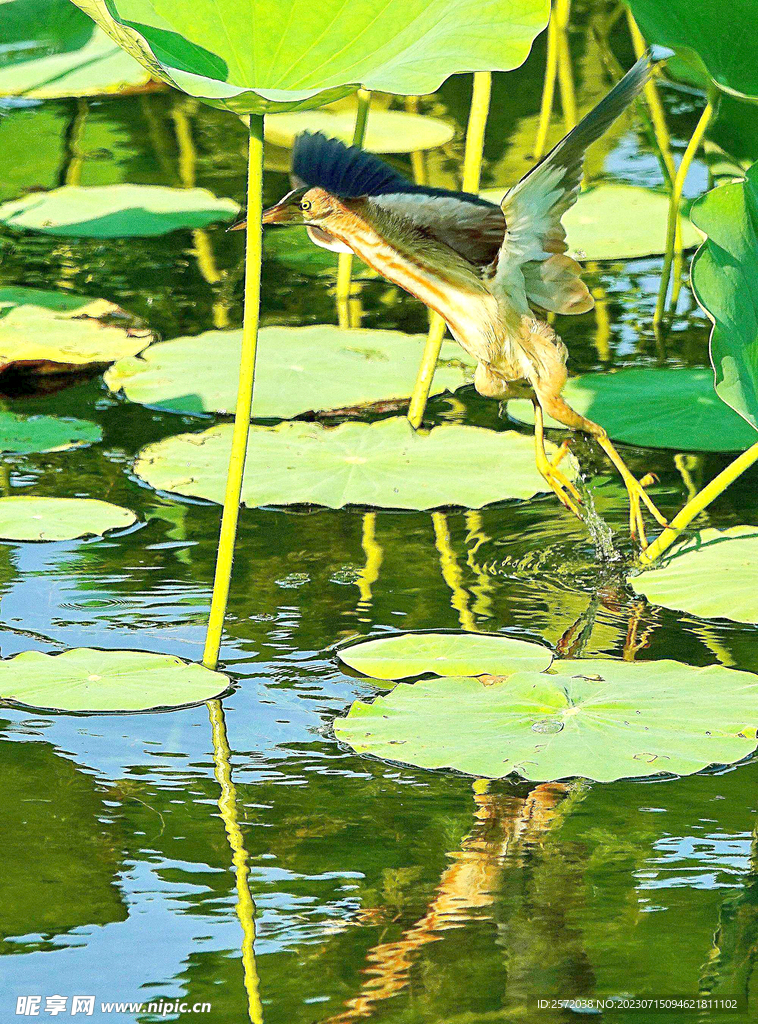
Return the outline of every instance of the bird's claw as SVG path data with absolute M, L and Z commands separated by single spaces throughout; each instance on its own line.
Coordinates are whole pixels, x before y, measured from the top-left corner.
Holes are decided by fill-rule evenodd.
M 598 436 L 596 439 L 620 474 L 628 493 L 630 509 L 629 514 L 630 536 L 639 543 L 641 550 L 645 550 L 648 545 L 642 507 L 644 505 L 659 525 L 666 529 L 668 523 L 647 493 L 645 488 L 658 481 L 657 475 L 648 472 L 640 481 L 634 477 L 610 441 L 606 436 Z
M 544 461 L 538 458 L 538 469 L 541 475 L 565 507 L 581 520 L 583 518 L 580 511 L 580 507 L 583 503 L 581 496 L 575 486 L 557 466 L 569 449 L 565 442 L 551 461 L 545 457 Z

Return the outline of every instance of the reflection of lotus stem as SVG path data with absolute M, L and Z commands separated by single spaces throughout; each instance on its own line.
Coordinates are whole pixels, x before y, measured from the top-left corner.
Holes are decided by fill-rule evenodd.
M 595 312 L 597 327 L 595 338 L 595 345 L 600 361 L 608 364 L 611 359 L 610 347 L 611 325 L 608 309 L 607 293 L 598 279 L 596 283 L 590 290 L 592 296 L 595 301 Z M 599 276 L 600 270 L 600 265 L 594 261 L 587 261 L 584 270 Z
M 648 565 L 660 557 L 680 535 L 693 519 L 725 491 L 727 487 L 751 466 L 758 461 L 758 441 L 732 462 L 692 499 L 684 507 L 655 541 L 641 554 L 640 561 L 641 565 Z
M 259 990 L 259 981 L 254 953 L 256 908 L 249 888 L 249 861 L 238 819 L 236 792 L 231 773 L 230 754 L 222 701 L 214 700 L 208 703 L 214 751 L 214 773 L 221 790 L 218 804 L 232 854 L 236 880 L 237 898 L 237 913 L 243 932 L 242 957 L 245 987 L 248 998 L 248 1010 L 251 1024 L 262 1024 L 263 1013 Z
M 338 257 L 338 267 L 336 289 L 336 294 L 339 328 L 347 328 L 360 325 L 351 323 L 350 298 L 351 294 L 353 257 L 352 253 L 340 253 Z M 371 91 L 359 89 L 356 119 L 352 141 L 352 145 L 359 148 L 363 148 L 371 100 Z
M 461 627 L 465 630 L 475 632 L 477 631 L 476 623 L 473 615 L 469 608 L 469 596 L 462 584 L 462 573 L 457 561 L 452 545 L 446 517 L 443 513 L 435 512 L 432 515 L 435 537 L 435 544 L 440 555 L 440 561 L 443 578 L 452 593 L 451 605 L 458 613 Z
M 473 611 L 484 617 L 490 617 L 492 608 L 492 601 L 489 595 L 492 589 L 492 581 L 490 577 L 478 563 L 475 556 L 478 548 L 492 539 L 485 533 L 481 511 L 469 510 L 464 515 L 467 530 L 467 534 L 465 539 L 467 547 L 467 563 L 477 578 L 477 583 L 470 588 L 475 596 Z
M 213 591 L 203 659 L 203 664 L 214 670 L 217 665 L 229 589 L 251 415 L 260 300 L 263 133 L 263 116 L 250 114 L 248 170 L 248 218 L 246 232 L 246 258 L 242 346 L 238 392 L 228 474 L 227 478 Z
M 480 184 L 484 137 L 490 102 L 492 77 L 490 72 L 475 72 L 473 78 L 473 91 L 466 137 L 462 189 L 471 193 L 478 193 Z M 415 430 L 421 425 L 446 329 L 445 321 L 436 312 L 431 318 L 429 331 L 408 411 L 408 419 Z
M 557 25 L 556 40 L 558 54 L 557 65 L 558 80 L 560 89 L 565 131 L 569 132 L 577 123 L 577 109 L 568 38 L 568 29 L 570 17 L 571 0 L 556 0 L 554 16 Z
M 427 185 L 426 157 L 424 150 L 414 150 L 410 154 L 412 173 L 414 183 L 418 185 Z M 418 113 L 419 107 L 419 96 L 407 96 L 405 99 L 405 108 L 408 113 Z
M 690 166 L 712 117 L 715 109 L 714 100 L 711 95 L 684 153 L 674 179 L 670 200 L 665 253 L 657 302 L 653 320 L 654 327 L 658 328 L 663 318 L 675 247 L 676 235 L 679 225 L 680 210 L 684 184 Z
M 362 524 L 362 547 L 366 557 L 366 562 L 358 577 L 358 585 L 360 593 L 359 609 L 369 609 L 372 598 L 372 586 L 377 580 L 379 576 L 379 571 L 383 558 L 383 551 L 376 539 L 376 512 L 369 512 L 364 514 Z
M 535 142 L 533 157 L 535 161 L 539 161 L 545 153 L 548 134 L 554 99 L 558 59 L 557 23 L 555 18 L 551 16 L 547 29 L 547 41 L 546 64 L 537 135 Z
M 687 491 L 687 497 L 688 501 L 693 499 L 698 494 L 698 487 L 695 483 L 691 474 L 691 470 L 701 468 L 702 457 L 700 456 L 677 453 L 674 458 L 675 465 L 681 476 Z
M 85 154 L 80 146 L 89 109 L 88 103 L 85 98 L 78 98 L 75 103 L 74 114 L 66 129 L 64 140 L 64 148 L 63 161 L 58 178 L 58 186 L 79 186 L 81 182 L 81 172 Z

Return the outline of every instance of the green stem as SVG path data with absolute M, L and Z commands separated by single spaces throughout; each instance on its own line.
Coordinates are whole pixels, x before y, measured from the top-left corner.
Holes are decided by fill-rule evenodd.
M 557 68 L 565 130 L 567 134 L 576 125 L 578 120 L 576 98 L 572 72 L 571 61 L 568 38 L 568 29 L 570 20 L 571 0 L 556 0 L 554 15 L 557 25 L 556 40 L 558 53 Z
M 215 670 L 217 665 L 229 590 L 251 414 L 259 316 L 262 225 L 263 116 L 250 114 L 248 181 L 248 212 L 246 234 L 246 259 L 242 348 L 235 419 L 221 525 L 215 576 L 203 660 L 205 666 Z
M 540 161 L 545 152 L 550 121 L 553 107 L 558 63 L 558 54 L 557 21 L 552 15 L 547 28 L 547 42 L 546 65 L 537 134 L 535 142 L 533 157 L 535 161 Z
M 467 129 L 462 186 L 464 191 L 477 194 L 480 184 L 484 137 L 490 103 L 492 76 L 490 72 L 474 72 L 471 106 Z M 446 328 L 445 321 L 437 314 L 433 314 L 424 351 L 411 398 L 408 413 L 408 420 L 414 429 L 418 429 L 422 422 Z
M 665 253 L 657 302 L 652 325 L 657 330 L 662 322 L 675 250 L 683 188 L 688 171 L 714 113 L 714 99 L 710 97 L 687 146 L 681 162 L 674 178 L 670 200 Z
M 732 462 L 692 499 L 684 507 L 655 541 L 641 554 L 640 563 L 646 567 L 660 557 L 682 533 L 695 517 L 699 514 L 718 497 L 743 473 L 758 460 L 758 442 Z
M 244 838 L 238 822 L 238 810 L 236 790 L 232 778 L 229 746 L 223 706 L 220 700 L 214 700 L 207 703 L 212 730 L 214 773 L 220 789 L 218 804 L 231 850 L 235 873 L 237 894 L 237 914 L 243 931 L 242 958 L 245 988 L 247 993 L 250 1024 L 263 1024 L 263 1012 L 259 988 L 259 980 L 254 952 L 256 907 L 249 888 L 249 859 L 244 843 Z
M 81 172 L 84 159 L 84 154 L 81 143 L 89 110 L 88 101 L 84 98 L 79 98 L 74 101 L 74 113 L 65 131 L 64 144 L 63 162 L 58 175 L 58 186 L 77 186 L 81 184 Z
M 353 253 L 340 253 L 338 259 L 338 267 L 336 289 L 336 294 L 338 317 L 338 324 L 340 328 L 347 328 L 351 327 L 350 304 L 350 297 L 352 285 Z M 363 148 L 370 107 L 371 92 L 363 89 L 358 89 L 358 105 L 352 143 L 354 147 Z

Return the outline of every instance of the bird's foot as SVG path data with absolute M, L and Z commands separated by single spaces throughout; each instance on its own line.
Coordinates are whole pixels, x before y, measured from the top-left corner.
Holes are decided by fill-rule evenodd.
M 580 495 L 573 482 L 557 467 L 570 449 L 568 441 L 565 440 L 552 460 L 548 458 L 544 448 L 537 447 L 537 468 L 543 478 L 554 492 L 563 505 L 579 518 L 583 518 L 580 511 L 580 507 L 583 503 Z
M 660 526 L 666 528 L 669 524 L 647 493 L 646 487 L 658 481 L 654 474 L 646 474 L 641 480 L 637 480 L 631 472 L 606 435 L 596 437 L 597 442 L 607 455 L 620 474 L 628 493 L 629 503 L 629 520 L 631 537 L 639 543 L 641 550 L 645 550 L 648 546 L 643 511 L 643 504 Z

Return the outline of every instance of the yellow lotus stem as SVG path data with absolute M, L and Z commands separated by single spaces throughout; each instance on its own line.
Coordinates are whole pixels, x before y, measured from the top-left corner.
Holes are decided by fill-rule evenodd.
M 476 621 L 469 607 L 469 596 L 462 584 L 462 573 L 451 543 L 451 539 L 446 516 L 439 512 L 433 512 L 432 517 L 435 536 L 435 545 L 440 555 L 440 561 L 443 578 L 450 589 L 452 594 L 451 601 L 452 606 L 458 613 L 460 625 L 465 631 L 477 632 Z
M 681 534 L 692 521 L 699 514 L 727 489 L 726 488 L 751 466 L 758 461 L 758 441 L 732 462 L 692 499 L 684 507 L 655 541 L 641 555 L 640 564 L 647 566 L 660 557 Z
M 547 29 L 547 40 L 546 65 L 537 134 L 535 142 L 533 157 L 535 161 L 539 161 L 545 153 L 548 133 L 554 100 L 556 79 L 558 64 L 558 29 L 555 17 L 551 16 Z
M 232 853 L 237 893 L 237 914 L 243 931 L 242 956 L 244 983 L 248 998 L 248 1011 L 251 1024 L 263 1024 L 263 1012 L 259 989 L 259 980 L 254 952 L 256 907 L 249 888 L 249 861 L 238 819 L 236 790 L 232 780 L 229 745 L 223 708 L 221 700 L 208 701 L 213 743 L 214 773 L 220 788 L 218 805 Z
M 81 147 L 81 143 L 88 114 L 89 106 L 86 98 L 77 98 L 75 113 L 67 129 L 65 143 L 65 153 L 66 161 L 60 176 L 60 185 L 71 186 L 79 186 L 81 182 L 81 172 L 84 159 L 84 153 Z
M 383 559 L 383 549 L 376 539 L 376 512 L 369 512 L 364 514 L 362 524 L 362 546 L 366 559 L 364 567 L 360 572 L 357 583 L 360 592 L 359 609 L 369 608 L 372 600 L 372 587 L 379 577 L 379 572 Z
M 665 253 L 657 302 L 652 325 L 657 329 L 662 322 L 674 254 L 684 183 L 691 164 L 714 113 L 714 99 L 710 97 L 684 153 L 674 178 L 670 200 Z
M 338 320 L 339 327 L 344 329 L 352 327 L 351 319 L 350 300 L 352 281 L 353 253 L 340 253 L 338 257 L 338 267 L 336 289 Z M 358 99 L 356 119 L 352 141 L 353 146 L 363 148 L 371 100 L 371 92 L 360 88 L 357 93 Z
M 237 400 L 229 466 L 224 501 L 212 599 L 202 664 L 211 669 L 217 668 L 224 619 L 228 598 L 251 416 L 259 315 L 262 230 L 263 116 L 250 114 L 248 169 L 248 215 L 246 231 L 246 253 L 242 347 Z
M 664 109 L 654 79 L 650 79 L 645 85 L 643 93 L 649 112 L 661 158 L 669 175 L 669 180 L 672 184 L 677 173 L 672 154 L 670 135 L 666 122 Z M 647 48 L 645 40 L 636 23 L 630 9 L 626 8 L 626 13 L 628 25 L 635 55 L 637 59 L 643 56 Z
M 557 70 L 565 128 L 566 133 L 575 127 L 578 121 L 576 100 L 568 38 L 568 29 L 570 17 L 571 0 L 556 0 L 554 16 L 557 24 L 556 41 L 558 53 Z
M 465 192 L 478 193 L 480 184 L 484 137 L 490 104 L 492 76 L 490 72 L 474 72 L 472 98 L 466 137 L 462 187 Z M 414 429 L 418 429 L 422 422 L 446 328 L 444 320 L 437 314 L 432 315 L 424 351 L 409 405 L 408 420 Z

